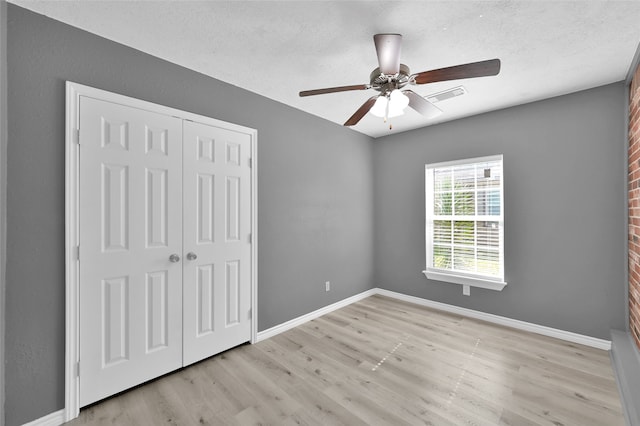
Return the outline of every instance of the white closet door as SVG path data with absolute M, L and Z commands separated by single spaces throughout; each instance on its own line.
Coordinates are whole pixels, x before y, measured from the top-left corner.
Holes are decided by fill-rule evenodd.
M 182 259 L 170 261 L 171 254 L 182 256 L 182 121 L 176 118 L 86 97 L 80 97 L 80 210 L 79 214 L 80 256 L 80 405 L 83 406 L 181 367 L 182 363 Z
M 183 266 L 184 327 L 183 331 L 184 347 L 184 366 L 251 340 L 250 308 L 251 304 L 251 171 L 250 167 L 251 139 L 249 135 L 213 126 L 185 121 L 183 142 L 184 220 L 184 235 L 183 246 L 186 257 Z

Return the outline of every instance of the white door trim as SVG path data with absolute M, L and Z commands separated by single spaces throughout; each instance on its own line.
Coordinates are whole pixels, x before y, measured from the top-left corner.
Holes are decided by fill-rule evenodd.
M 149 111 L 173 116 L 182 119 L 220 127 L 249 135 L 251 139 L 251 222 L 252 229 L 251 250 L 251 343 L 257 343 L 257 224 L 257 130 L 164 106 L 67 81 L 66 86 L 66 119 L 65 196 L 65 227 L 66 312 L 65 377 L 65 401 L 64 418 L 66 422 L 79 416 L 79 378 L 78 373 L 79 351 L 79 265 L 78 257 L 79 225 L 79 149 L 78 141 L 79 113 L 79 100 L 81 95 Z

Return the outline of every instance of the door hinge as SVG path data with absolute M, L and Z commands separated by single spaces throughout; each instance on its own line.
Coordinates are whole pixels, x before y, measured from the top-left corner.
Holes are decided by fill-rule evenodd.
M 248 237 L 248 241 L 250 245 L 252 242 L 252 233 L 249 233 Z
M 79 129 L 74 129 L 74 135 L 75 143 L 79 145 L 80 145 L 80 138 Z
M 252 158 L 249 158 L 248 161 L 248 167 L 251 168 L 252 168 Z
M 76 248 L 76 258 L 79 262 L 80 258 L 80 248 L 78 245 Z
M 80 362 L 79 360 L 76 364 L 76 376 L 79 377 L 80 375 Z

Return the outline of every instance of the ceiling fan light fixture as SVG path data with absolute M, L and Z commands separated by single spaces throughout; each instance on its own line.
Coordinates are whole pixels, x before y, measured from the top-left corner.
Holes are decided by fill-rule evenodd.
M 371 108 L 369 112 L 373 115 L 377 117 L 384 117 L 388 100 L 385 96 L 379 96 L 376 101 L 372 108 Z
M 390 97 L 390 109 L 398 109 L 402 111 L 409 105 L 409 98 L 400 90 L 396 89 L 391 92 Z
M 378 97 L 374 105 L 369 112 L 376 117 L 385 118 L 393 118 L 404 114 L 404 109 L 409 105 L 409 98 L 399 90 L 394 90 L 388 97 L 383 95 Z M 388 112 L 387 109 L 387 104 L 388 106 Z

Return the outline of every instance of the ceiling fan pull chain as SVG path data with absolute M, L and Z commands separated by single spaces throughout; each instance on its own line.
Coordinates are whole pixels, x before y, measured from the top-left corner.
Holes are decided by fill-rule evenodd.
M 384 122 L 386 123 L 388 118 L 389 112 L 389 108 L 390 100 L 388 96 L 385 108 Z

